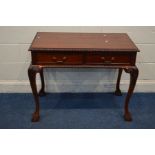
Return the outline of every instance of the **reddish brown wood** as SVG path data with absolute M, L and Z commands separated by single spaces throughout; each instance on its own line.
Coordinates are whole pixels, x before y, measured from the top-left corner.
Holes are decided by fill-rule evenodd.
M 66 64 L 71 65 L 82 64 L 83 59 L 83 55 L 82 54 L 78 54 L 68 53 L 70 54 L 62 53 L 62 52 L 58 54 L 46 52 L 37 52 L 33 53 L 33 55 L 32 60 L 33 58 L 33 64 L 37 64 L 41 65 L 41 64 L 45 65 L 46 64 L 51 65 L 49 64 L 53 65 L 55 64 L 64 65 L 68 65 Z
M 123 53 L 117 54 L 115 53 L 117 52 L 112 52 L 114 53 L 97 54 L 89 55 L 89 53 L 86 57 L 86 64 L 97 64 L 112 65 L 123 64 L 130 65 L 131 63 L 131 57 L 128 55 Z
M 118 75 L 115 94 L 117 95 L 121 95 L 120 84 L 121 76 L 123 68 L 130 76 L 130 84 L 125 103 L 125 110 L 124 117 L 126 121 L 131 121 L 131 114 L 128 108 L 130 99 L 132 95 L 136 82 L 138 75 L 138 70 L 135 65 L 137 52 L 139 51 L 138 49 L 132 41 L 127 34 L 117 33 L 73 33 L 64 33 L 40 32 L 36 34 L 36 35 L 29 49 L 31 51 L 32 61 L 32 65 L 29 66 L 28 73 L 30 82 L 35 101 L 36 105 L 35 111 L 33 115 L 32 121 L 39 121 L 40 116 L 39 115 L 39 96 L 45 96 L 45 86 L 43 72 L 43 68 L 71 68 L 75 67 L 79 68 L 98 68 L 119 69 L 119 73 Z M 38 95 L 37 91 L 36 81 L 35 83 L 37 73 L 40 73 L 42 87 Z
M 120 88 L 120 82 L 123 69 L 121 67 L 119 70 L 117 81 L 115 95 L 118 96 L 122 96 L 122 94 Z
M 28 74 L 30 82 L 30 83 L 32 90 L 34 98 L 36 105 L 35 112 L 33 113 L 32 122 L 36 122 L 39 121 L 40 117 L 39 112 L 40 107 L 39 106 L 39 96 L 37 91 L 36 80 L 36 74 L 41 72 L 41 69 L 43 69 L 39 66 L 30 65 L 29 69 L 28 70 Z
M 128 91 L 125 102 L 125 108 L 124 119 L 127 121 L 132 121 L 132 117 L 130 112 L 129 111 L 129 102 L 131 97 L 133 93 L 133 91 L 135 87 L 139 72 L 138 68 L 135 66 L 133 67 L 127 67 L 124 69 L 126 73 L 129 73 L 130 75 L 130 83 Z
M 40 71 L 41 84 L 41 88 L 39 92 L 39 96 L 41 96 L 41 97 L 46 95 L 45 90 L 45 85 L 43 72 L 43 68 L 41 68 Z
M 121 51 L 126 51 L 135 52 L 139 51 L 138 49 L 132 41 L 127 34 L 123 33 L 73 33 L 55 32 L 38 32 L 35 37 L 29 49 L 31 51 L 39 51 L 37 50 L 46 51 L 56 51 L 96 51 Z
M 36 51 L 32 53 L 32 64 L 35 65 L 74 65 L 80 65 L 84 64 L 89 65 L 93 64 L 94 65 L 114 65 L 112 66 L 121 65 L 126 65 L 130 66 L 135 64 L 135 60 L 136 54 L 132 52 L 133 53 L 128 52 L 124 53 L 125 52 L 103 52 L 94 52 L 96 53 L 88 52 L 78 53 L 70 52 L 72 51 L 65 53 L 67 52 L 62 51 L 58 53 L 48 52 L 38 52 Z

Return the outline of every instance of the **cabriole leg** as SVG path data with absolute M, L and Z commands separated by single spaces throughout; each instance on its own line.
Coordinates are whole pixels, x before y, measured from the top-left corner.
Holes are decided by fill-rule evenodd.
M 124 109 L 125 110 L 124 115 L 124 119 L 127 121 L 132 121 L 132 117 L 130 112 L 129 111 L 129 102 L 134 90 L 136 83 L 138 77 L 139 71 L 137 67 L 131 67 L 123 69 L 125 70 L 125 72 L 130 74 L 130 83 L 127 95 L 125 100 L 125 104 Z
M 35 105 L 35 112 L 33 114 L 32 118 L 32 122 L 36 122 L 39 121 L 40 117 L 39 110 L 40 110 L 39 101 L 39 96 L 37 91 L 36 80 L 36 74 L 39 73 L 40 73 L 41 69 L 41 67 L 39 66 L 34 65 L 30 65 L 29 69 L 28 70 L 28 75 L 30 83 L 32 89 L 33 97 L 34 95 Z
M 39 96 L 41 96 L 41 97 L 46 95 L 45 90 L 45 85 L 43 72 L 43 68 L 41 68 L 40 72 L 41 84 L 41 88 L 39 92 Z
M 121 90 L 120 89 L 120 82 L 123 69 L 121 68 L 119 68 L 117 81 L 115 95 L 118 96 L 122 96 Z

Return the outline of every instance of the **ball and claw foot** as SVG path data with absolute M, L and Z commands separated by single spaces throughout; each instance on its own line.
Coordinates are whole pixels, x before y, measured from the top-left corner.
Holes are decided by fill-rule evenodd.
M 126 113 L 124 115 L 124 120 L 130 122 L 132 121 L 132 117 L 130 112 Z
M 39 93 L 40 98 L 41 97 L 46 96 L 46 93 L 44 91 L 40 90 Z
M 121 90 L 119 89 L 117 90 L 116 90 L 114 94 L 117 96 L 122 96 Z
M 33 112 L 32 120 L 30 121 L 34 122 L 38 122 L 40 119 L 39 113 L 35 112 L 34 114 Z

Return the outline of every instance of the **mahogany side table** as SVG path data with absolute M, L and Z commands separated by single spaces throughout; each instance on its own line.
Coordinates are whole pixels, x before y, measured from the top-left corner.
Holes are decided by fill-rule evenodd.
M 43 68 L 71 68 L 75 67 L 86 68 L 97 68 L 118 69 L 118 74 L 115 95 L 121 96 L 120 83 L 121 76 L 123 70 L 130 75 L 130 82 L 128 92 L 125 100 L 124 111 L 124 119 L 127 121 L 131 121 L 132 119 L 131 113 L 129 111 L 129 102 L 134 90 L 138 76 L 139 71 L 135 64 L 136 62 L 136 55 L 139 50 L 133 42 L 126 33 L 71 33 L 49 32 L 38 32 L 35 37 L 29 49 L 31 51 L 31 55 L 32 61 L 28 70 L 28 75 L 34 98 L 35 102 L 35 111 L 33 114 L 32 121 L 35 122 L 39 121 L 40 115 L 39 96 L 45 96 L 45 85 L 44 81 Z M 37 73 L 39 73 L 41 78 L 41 90 L 37 93 L 36 76 Z

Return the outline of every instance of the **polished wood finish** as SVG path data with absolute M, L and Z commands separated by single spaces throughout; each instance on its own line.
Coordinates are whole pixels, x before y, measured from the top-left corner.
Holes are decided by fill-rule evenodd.
M 138 68 L 135 66 L 131 67 L 126 67 L 125 70 L 124 68 L 125 72 L 130 74 L 130 83 L 128 91 L 125 102 L 125 111 L 124 116 L 125 120 L 130 121 L 132 121 L 131 112 L 130 114 L 129 109 L 128 107 L 130 99 L 133 93 L 133 91 L 135 87 L 139 72 Z
M 132 120 L 131 114 L 129 111 L 129 102 L 134 90 L 138 76 L 138 69 L 135 64 L 136 62 L 136 56 L 139 51 L 136 46 L 128 36 L 127 34 L 123 33 L 69 33 L 47 32 L 40 32 L 36 34 L 36 35 L 29 49 L 31 52 L 32 61 L 28 70 L 28 74 L 30 82 L 36 105 L 36 108 L 31 121 L 35 122 L 39 121 L 40 117 L 39 102 L 39 96 L 45 96 L 45 85 L 43 73 L 43 68 L 68 68 L 78 67 L 83 68 L 106 68 L 110 69 L 112 68 L 119 69 L 119 72 L 116 87 L 115 95 L 121 96 L 120 83 L 121 77 L 123 69 L 125 72 L 130 74 L 130 83 L 128 92 L 126 97 L 124 111 L 124 118 L 127 122 Z M 38 94 L 36 83 L 36 74 L 39 73 L 41 78 L 41 89 Z
M 118 74 L 117 82 L 116 87 L 115 95 L 118 96 L 122 96 L 122 94 L 120 88 L 120 82 L 123 69 L 121 68 L 120 67 Z
M 50 65 L 57 64 L 61 65 L 59 64 L 64 65 L 71 65 L 82 64 L 83 55 L 81 54 L 67 53 L 69 54 L 64 53 L 54 54 L 56 53 L 43 52 L 45 53 L 41 52 L 36 52 L 38 53 L 33 53 L 32 62 L 35 62 L 33 63 L 37 65 L 38 64 L 46 65 L 44 64 Z
M 35 37 L 29 49 L 31 51 L 39 51 L 37 50 L 45 51 L 49 51 L 53 50 L 60 51 L 92 51 L 118 51 L 127 52 L 125 51 L 135 52 L 139 51 L 138 49 L 132 41 L 128 36 L 127 34 L 123 33 L 73 33 L 55 32 L 38 32 Z

